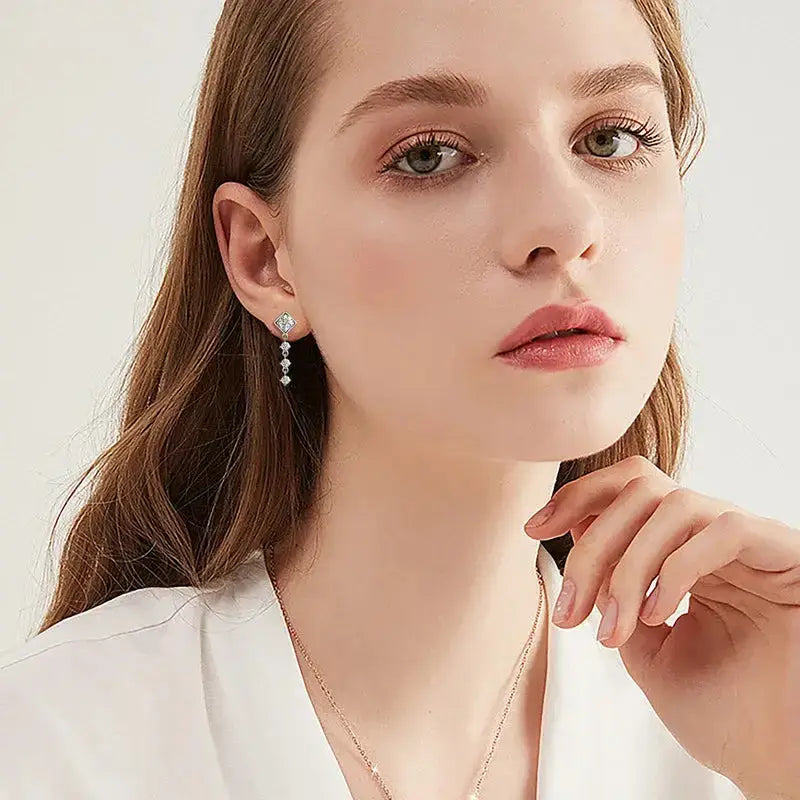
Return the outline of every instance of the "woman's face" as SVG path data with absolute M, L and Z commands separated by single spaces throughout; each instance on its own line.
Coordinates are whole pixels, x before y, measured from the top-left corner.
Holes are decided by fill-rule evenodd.
M 570 93 L 579 73 L 630 62 L 645 65 L 658 77 L 660 69 L 647 26 L 630 0 L 471 0 L 346 1 L 342 3 L 347 41 L 319 93 L 299 145 L 287 213 L 287 236 L 275 253 L 281 273 L 292 278 L 301 310 L 324 356 L 335 398 L 386 430 L 479 455 L 516 460 L 559 461 L 596 452 L 615 442 L 635 419 L 657 381 L 670 341 L 683 262 L 683 195 L 662 89 L 645 83 L 592 97 Z M 573 303 L 585 297 L 605 310 L 628 337 L 605 364 L 560 371 L 515 368 L 496 356 L 500 341 L 527 315 L 547 303 Z M 443 93 L 422 82 L 415 102 L 405 102 L 400 89 L 337 132 L 345 114 L 379 84 L 435 71 L 456 74 Z M 468 80 L 483 85 L 482 103 L 463 103 Z

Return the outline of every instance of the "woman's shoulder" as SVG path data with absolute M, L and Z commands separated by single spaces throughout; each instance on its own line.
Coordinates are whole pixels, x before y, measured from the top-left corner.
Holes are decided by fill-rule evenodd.
M 212 631 L 241 623 L 253 611 L 270 605 L 273 597 L 264 587 L 265 578 L 256 559 L 250 558 L 233 570 L 228 578 L 212 590 L 188 586 L 168 587 L 145 587 L 122 594 L 99 605 L 65 619 L 21 643 L 0 651 L 0 689 L 11 682 L 20 685 L 55 670 L 63 676 L 77 677 L 94 666 L 105 670 L 115 666 L 124 669 L 142 658 L 166 655 L 171 659 L 180 654 L 191 655 L 186 649 L 187 639 L 195 638 L 202 631 Z
M 256 568 L 246 563 L 215 591 L 190 587 L 151 587 L 134 590 L 64 620 L 0 654 L 0 783 L 2 790 L 17 789 L 17 797 L 65 797 L 217 797 L 223 795 L 210 728 L 209 703 L 218 699 L 213 670 L 240 662 L 241 653 L 260 636 L 271 635 L 272 625 L 247 625 L 272 604 Z M 173 765 L 198 757 L 207 771 L 176 771 Z
M 157 588 L 148 587 L 122 594 L 102 604 L 62 620 L 46 630 L 35 635 L 21 643 L 0 651 L 0 686 L 9 681 L 23 681 L 28 677 L 34 677 L 39 670 L 52 666 L 62 669 L 80 662 L 83 654 L 89 651 L 96 657 L 102 649 L 107 656 L 117 653 L 128 645 L 140 644 L 142 639 L 158 637 L 159 631 L 177 617 L 185 619 L 180 612 L 192 610 L 192 600 L 197 598 L 198 592 L 185 587 Z M 138 637 L 134 644 L 130 637 Z

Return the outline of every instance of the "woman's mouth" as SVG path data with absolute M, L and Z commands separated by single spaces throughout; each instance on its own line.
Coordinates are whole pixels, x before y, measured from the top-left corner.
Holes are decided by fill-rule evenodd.
M 606 362 L 622 346 L 622 341 L 580 329 L 568 329 L 542 335 L 510 351 L 501 353 L 498 357 L 510 365 L 525 368 L 536 368 L 554 371 L 601 365 Z

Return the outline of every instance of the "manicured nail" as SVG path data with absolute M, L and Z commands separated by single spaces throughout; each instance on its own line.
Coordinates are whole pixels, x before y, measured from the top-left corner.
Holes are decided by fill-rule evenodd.
M 553 614 L 553 622 L 557 624 L 561 624 L 570 616 L 576 593 L 576 587 L 574 582 L 569 578 L 564 578 L 561 591 L 556 602 Z
M 598 631 L 597 640 L 602 641 L 609 639 L 614 633 L 617 624 L 618 608 L 616 599 L 612 596 L 610 596 L 602 617 L 602 621 Z
M 555 509 L 555 503 L 549 503 L 541 509 L 526 523 L 525 528 L 540 526 L 551 517 Z
M 657 586 L 646 601 L 641 611 L 640 616 L 642 620 L 649 618 L 656 605 L 657 597 L 659 586 Z

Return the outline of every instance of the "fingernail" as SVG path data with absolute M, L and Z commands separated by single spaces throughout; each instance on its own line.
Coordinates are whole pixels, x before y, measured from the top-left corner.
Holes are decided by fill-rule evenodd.
M 562 588 L 556 602 L 553 614 L 553 622 L 559 624 L 565 621 L 571 613 L 576 591 L 575 583 L 569 578 L 565 578 L 562 584 Z
M 657 586 L 647 599 L 641 611 L 640 618 L 645 619 L 649 618 L 654 608 L 655 608 L 659 587 Z
M 524 528 L 532 527 L 536 527 L 541 525 L 548 520 L 555 510 L 555 503 L 550 502 L 536 513 L 526 524 Z
M 597 640 L 602 641 L 606 640 L 613 635 L 617 622 L 618 608 L 616 599 L 612 596 L 609 599 L 602 617 L 602 621 L 598 631 Z

